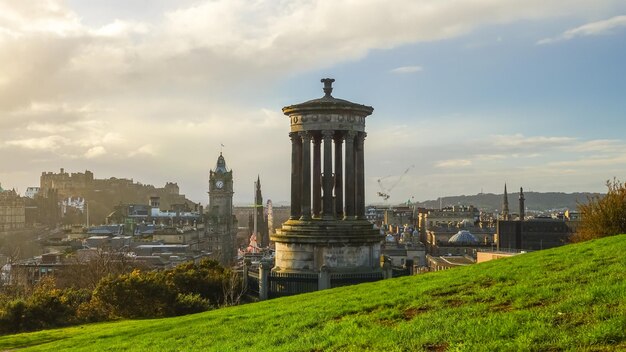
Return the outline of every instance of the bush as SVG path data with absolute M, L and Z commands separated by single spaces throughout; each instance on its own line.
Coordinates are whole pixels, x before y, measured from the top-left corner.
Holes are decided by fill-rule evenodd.
M 13 333 L 18 332 L 23 330 L 23 326 L 25 315 L 26 309 L 26 302 L 21 299 L 16 299 L 11 301 L 7 302 L 0 313 L 0 331 L 3 333 Z
M 607 182 L 608 193 L 603 197 L 596 196 L 589 199 L 588 203 L 579 205 L 579 210 L 581 214 L 581 223 L 576 233 L 573 237 L 573 242 L 579 242 L 597 238 L 626 233 L 626 184 L 622 183 L 616 179 Z
M 94 291 L 93 297 L 96 305 L 108 312 L 109 318 L 113 319 L 120 318 L 142 318 L 163 317 L 173 315 L 173 309 L 177 294 L 176 290 L 172 287 L 168 286 L 160 273 L 156 272 L 141 273 L 138 269 L 129 274 L 121 275 L 117 277 L 109 277 L 101 280 Z
M 239 277 L 212 260 L 203 260 L 198 264 L 186 263 L 169 270 L 144 272 L 136 270 L 130 273 L 116 276 L 110 275 L 100 280 L 94 290 L 69 288 L 59 289 L 53 277 L 49 276 L 43 277 L 32 292 L 24 298 L 11 297 L 5 300 L 0 300 L 0 333 L 11 333 L 122 318 L 154 318 L 188 314 L 201 312 L 226 303 L 234 304 L 238 302 L 237 290 L 241 287 Z
M 183 315 L 197 313 L 205 311 L 210 309 L 209 301 L 203 298 L 198 294 L 185 294 L 179 293 L 176 298 L 174 309 L 174 315 Z
M 8 302 L 4 305 L 0 314 L 0 331 L 7 333 L 41 329 L 68 325 L 82 322 L 82 320 L 78 319 L 76 314 L 80 305 L 90 300 L 90 292 L 83 290 L 60 290 L 55 288 L 55 283 L 53 277 L 45 277 L 37 285 L 31 295 L 25 299 L 15 299 Z

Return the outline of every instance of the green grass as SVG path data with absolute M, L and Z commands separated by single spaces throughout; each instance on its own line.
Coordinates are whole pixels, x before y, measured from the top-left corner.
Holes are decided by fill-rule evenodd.
M 626 234 L 599 240 L 516 256 L 467 267 L 290 297 L 175 318 L 104 323 L 0 337 L 0 350 L 23 348 L 28 351 L 101 350 L 206 351 L 320 351 L 325 350 L 370 351 L 457 351 L 461 350 L 478 351 L 510 350 L 515 351 L 603 351 L 626 350 Z

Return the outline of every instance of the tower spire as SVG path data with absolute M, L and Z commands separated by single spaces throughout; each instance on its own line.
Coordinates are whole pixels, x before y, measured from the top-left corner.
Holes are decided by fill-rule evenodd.
M 503 203 L 502 218 L 504 220 L 510 220 L 509 207 L 508 200 L 507 187 L 505 182 L 504 189 Z
M 520 221 L 524 221 L 525 219 L 525 199 L 522 186 L 521 188 L 520 186 L 519 201 L 519 205 L 520 209 L 519 210 L 519 217 Z

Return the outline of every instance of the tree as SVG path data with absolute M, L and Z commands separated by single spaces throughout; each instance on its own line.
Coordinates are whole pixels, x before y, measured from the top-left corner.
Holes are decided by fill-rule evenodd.
M 626 233 L 626 183 L 622 183 L 618 180 L 614 178 L 611 182 L 609 179 L 606 183 L 608 190 L 605 196 L 596 196 L 589 198 L 588 204 L 580 204 L 579 208 L 581 215 L 581 223 L 572 239 L 575 242 L 579 242 L 609 236 Z
M 114 251 L 99 248 L 82 252 L 69 257 L 65 261 L 66 265 L 63 270 L 58 276 L 57 281 L 59 287 L 63 288 L 67 287 L 80 288 L 95 289 L 100 280 L 107 276 L 117 276 L 128 273 L 137 268 L 142 268 L 142 265 L 129 256 L 128 249 L 122 249 Z

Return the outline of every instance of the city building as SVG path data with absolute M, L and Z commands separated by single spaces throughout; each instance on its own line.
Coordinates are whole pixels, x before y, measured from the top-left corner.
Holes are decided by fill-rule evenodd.
M 432 256 L 451 255 L 463 256 L 464 255 L 475 258 L 478 250 L 491 248 L 495 244 L 494 240 L 495 228 L 491 222 L 482 220 L 480 211 L 475 206 L 462 206 L 460 205 L 439 209 L 419 211 L 418 215 L 420 231 L 420 238 L 426 247 L 426 252 Z
M 237 220 L 233 212 L 233 208 L 232 201 L 234 192 L 232 171 L 227 168 L 225 160 L 221 152 L 216 163 L 215 169 L 209 171 L 209 202 L 205 216 L 207 244 L 207 250 L 213 253 L 214 258 L 220 261 L 221 264 L 226 266 L 232 264 L 236 257 L 235 240 L 237 233 Z
M 568 222 L 563 219 L 548 217 L 536 217 L 532 219 L 527 219 L 525 215 L 525 199 L 522 188 L 520 188 L 519 201 L 519 218 L 516 220 L 498 220 L 495 239 L 498 250 L 538 250 L 556 247 L 567 243 L 578 221 L 574 221 Z
M 28 198 L 34 199 L 37 194 L 39 193 L 40 189 L 40 187 L 27 187 L 24 196 Z
M 450 268 L 466 266 L 474 264 L 476 261 L 471 257 L 466 255 L 448 256 L 435 256 L 427 255 L 427 263 L 428 271 L 438 271 L 450 269 Z
M 26 225 L 26 215 L 25 200 L 17 194 L 16 190 L 3 190 L 0 186 L 0 233 L 2 232 L 20 230 L 24 229 Z

